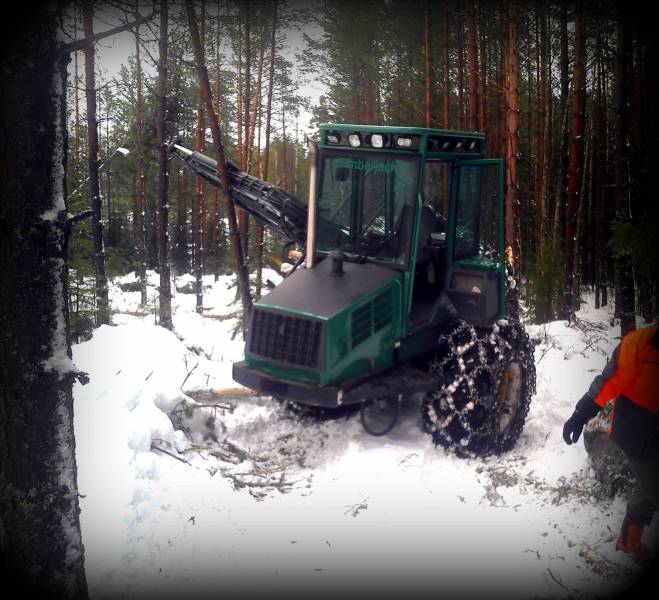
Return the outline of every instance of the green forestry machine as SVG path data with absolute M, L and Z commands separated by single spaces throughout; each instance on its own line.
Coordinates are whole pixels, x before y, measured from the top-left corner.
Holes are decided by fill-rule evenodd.
M 520 322 L 505 317 L 505 289 L 508 280 L 503 235 L 503 160 L 484 158 L 484 134 L 410 127 L 322 124 L 319 143 L 310 143 L 310 190 L 308 203 L 227 163 L 230 194 L 237 206 L 303 249 L 301 258 L 279 285 L 255 303 L 248 328 L 244 360 L 233 365 L 233 379 L 247 387 L 297 406 L 318 407 L 331 412 L 359 403 L 362 422 L 369 433 L 382 436 L 395 426 L 402 401 L 420 404 L 422 425 L 435 442 L 462 457 L 483 456 L 510 450 L 521 433 L 535 387 L 534 349 Z M 221 187 L 216 161 L 172 142 L 168 151 L 182 159 L 191 170 L 213 185 Z

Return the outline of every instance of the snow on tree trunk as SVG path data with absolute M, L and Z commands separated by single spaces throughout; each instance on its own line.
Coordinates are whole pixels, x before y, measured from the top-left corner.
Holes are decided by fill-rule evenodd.
M 65 116 L 65 84 L 66 62 L 59 56 L 55 32 L 57 21 L 51 14 L 40 14 L 22 34 L 13 51 L 3 56 L 0 66 L 4 108 L 0 113 L 0 132 L 4 140 L 12 140 L 12 152 L 4 155 L 3 166 L 12 176 L 0 178 L 0 220 L 4 225 L 0 243 L 0 331 L 1 374 L 0 384 L 0 561 L 17 580 L 21 590 L 50 596 L 83 598 L 87 596 L 82 538 L 80 530 L 73 411 L 72 385 L 77 373 L 71 359 L 67 322 L 67 215 L 64 190 L 66 150 Z

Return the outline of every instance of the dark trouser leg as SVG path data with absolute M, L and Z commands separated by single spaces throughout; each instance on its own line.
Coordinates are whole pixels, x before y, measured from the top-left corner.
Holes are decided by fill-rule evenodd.
M 645 526 L 649 524 L 655 511 L 659 508 L 659 436 L 655 435 L 644 457 L 639 460 L 628 460 L 636 481 L 636 485 L 627 505 L 627 512 L 631 520 L 639 525 Z

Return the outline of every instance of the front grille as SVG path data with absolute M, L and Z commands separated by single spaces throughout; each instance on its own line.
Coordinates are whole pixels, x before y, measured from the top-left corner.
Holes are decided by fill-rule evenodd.
M 277 312 L 254 308 L 250 334 L 249 352 L 273 360 L 305 367 L 315 368 L 319 367 L 322 322 L 314 319 L 296 317 Z

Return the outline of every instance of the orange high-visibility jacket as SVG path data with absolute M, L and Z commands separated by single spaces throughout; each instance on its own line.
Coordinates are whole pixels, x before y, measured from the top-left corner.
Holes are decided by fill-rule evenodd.
M 609 401 L 622 395 L 638 405 L 654 413 L 659 412 L 659 325 L 656 324 L 632 331 L 625 335 L 601 375 L 595 378 L 587 394 L 595 402 L 602 407 Z

